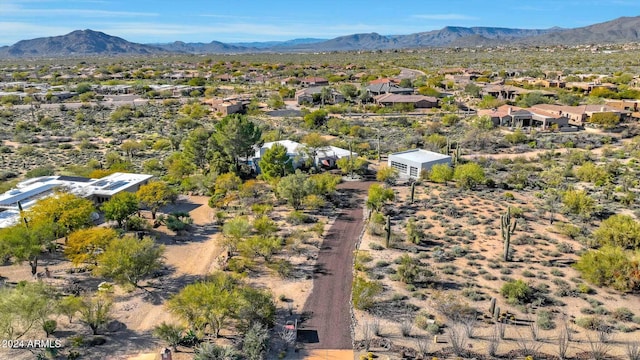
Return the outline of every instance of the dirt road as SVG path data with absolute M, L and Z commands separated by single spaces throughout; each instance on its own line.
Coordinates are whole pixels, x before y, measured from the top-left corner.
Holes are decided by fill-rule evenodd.
M 342 209 L 339 215 L 325 237 L 318 257 L 313 285 L 313 291 L 304 306 L 303 312 L 307 318 L 300 325 L 299 340 L 304 343 L 305 349 L 352 349 L 350 302 L 352 279 L 353 256 L 355 245 L 363 227 L 363 202 L 371 182 L 346 182 L 339 186 L 340 191 L 350 200 L 349 206 Z

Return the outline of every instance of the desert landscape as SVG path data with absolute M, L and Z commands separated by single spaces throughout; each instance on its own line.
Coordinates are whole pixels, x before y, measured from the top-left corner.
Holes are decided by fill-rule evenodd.
M 535 30 L 449 27 L 415 35 L 383 36 L 376 34 L 264 44 L 187 43 L 139 44 L 89 29 L 0 47 L 0 341 L 0 359 L 362 359 L 640 359 L 640 213 L 637 196 L 640 189 L 640 71 L 638 42 L 627 38 L 639 19 L 630 17 L 580 28 Z

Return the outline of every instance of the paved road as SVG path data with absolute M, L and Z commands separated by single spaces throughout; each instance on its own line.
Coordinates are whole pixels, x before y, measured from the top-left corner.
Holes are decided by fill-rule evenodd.
M 355 245 L 363 227 L 363 202 L 371 182 L 346 182 L 339 186 L 342 193 L 351 200 L 350 206 L 341 210 L 340 214 L 324 238 L 317 262 L 312 294 L 304 305 L 303 312 L 310 317 L 304 320 L 300 327 L 299 338 L 305 345 L 305 349 L 352 349 L 350 300 L 352 280 L 353 256 Z

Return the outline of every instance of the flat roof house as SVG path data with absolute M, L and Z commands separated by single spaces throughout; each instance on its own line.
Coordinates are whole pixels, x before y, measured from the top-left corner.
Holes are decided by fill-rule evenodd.
M 399 176 L 403 178 L 418 178 L 423 170 L 429 171 L 433 165 L 440 164 L 447 164 L 451 165 L 452 161 L 452 157 L 447 155 L 442 154 L 421 149 L 414 149 L 390 154 L 388 158 L 388 164 L 389 166 L 398 170 Z
M 15 188 L 0 195 L 0 228 L 9 227 L 19 221 L 19 202 L 23 209 L 27 209 L 34 205 L 38 200 L 45 198 L 54 194 L 56 189 L 62 189 L 81 197 L 87 198 L 98 204 L 107 201 L 114 195 L 123 191 L 136 192 L 140 186 L 146 184 L 154 176 L 145 174 L 115 173 L 99 179 L 93 179 L 81 177 L 65 176 L 48 176 L 29 179 L 17 184 Z
M 275 144 L 279 144 L 283 146 L 287 149 L 287 154 L 291 160 L 294 168 L 300 167 L 304 161 L 308 158 L 308 154 L 305 150 L 305 145 L 291 140 L 280 140 L 282 141 L 269 142 L 264 144 L 258 149 L 257 149 L 253 159 L 249 163 L 256 172 L 260 174 L 259 162 L 266 150 L 271 148 Z M 328 146 L 317 149 L 314 161 L 316 165 L 328 167 L 330 168 L 335 166 L 337 160 L 344 157 L 357 156 L 358 154 L 354 152 L 353 153 L 348 150 L 332 146 Z

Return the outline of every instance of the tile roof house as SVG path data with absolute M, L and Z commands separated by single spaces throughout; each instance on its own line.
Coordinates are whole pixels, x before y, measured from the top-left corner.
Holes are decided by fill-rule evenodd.
M 546 104 L 539 104 L 532 107 L 534 111 L 538 110 L 545 111 L 550 114 L 567 117 L 569 120 L 569 124 L 577 126 L 582 126 L 589 121 L 589 120 L 594 113 L 615 113 L 623 120 L 629 117 L 631 113 L 630 111 L 618 109 L 614 107 L 606 105 L 588 105 L 570 106 Z
M 328 85 L 329 83 L 327 79 L 320 77 L 309 77 L 301 79 L 301 86 L 306 87 L 313 86 L 317 86 Z
M 527 108 L 527 109 L 509 105 L 503 105 L 496 109 L 485 109 L 477 111 L 479 116 L 489 116 L 493 122 L 495 126 L 522 127 L 534 126 L 546 129 L 555 124 L 561 128 L 568 127 L 569 123 L 568 117 L 558 114 L 545 111 L 541 109 Z
M 294 97 L 296 101 L 299 105 L 305 103 L 312 104 L 318 102 L 317 100 L 324 89 L 328 87 L 316 86 L 318 87 L 312 87 L 301 89 L 296 92 Z M 328 103 L 333 104 L 343 103 L 345 100 L 344 96 L 339 92 L 333 89 L 329 88 L 329 98 L 327 101 Z
M 439 102 L 437 98 L 428 96 L 418 95 L 407 95 L 393 94 L 389 93 L 376 96 L 374 98 L 375 103 L 382 106 L 392 106 L 396 104 L 412 104 L 416 108 L 430 108 L 437 107 Z
M 374 96 L 388 93 L 397 94 L 410 95 L 414 93 L 414 89 L 410 88 L 404 88 L 397 85 L 393 83 L 385 82 L 387 83 L 381 83 L 371 84 L 366 87 L 367 92 Z

